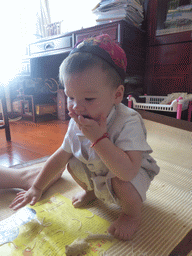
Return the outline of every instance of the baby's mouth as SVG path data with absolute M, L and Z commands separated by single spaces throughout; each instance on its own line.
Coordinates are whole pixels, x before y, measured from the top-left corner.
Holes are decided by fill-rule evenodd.
M 88 119 L 92 119 L 90 116 L 86 115 L 82 115 L 83 117 Z

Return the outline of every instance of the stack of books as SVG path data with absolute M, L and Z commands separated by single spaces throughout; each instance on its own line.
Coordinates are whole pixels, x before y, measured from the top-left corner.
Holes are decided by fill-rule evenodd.
M 125 19 L 126 20 L 138 27 L 140 27 L 142 22 L 144 18 L 143 8 L 143 4 L 144 0 L 100 0 L 102 1 L 98 4 L 96 6 L 92 11 L 96 16 L 96 20 L 97 24 L 101 24 L 111 22 L 117 20 Z

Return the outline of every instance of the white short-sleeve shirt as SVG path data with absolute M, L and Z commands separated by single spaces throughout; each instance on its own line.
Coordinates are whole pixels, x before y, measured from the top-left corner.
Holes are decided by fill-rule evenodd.
M 141 167 L 149 176 L 151 180 L 159 173 L 159 168 L 156 163 L 156 161 L 149 154 L 153 152 L 146 140 L 146 129 L 143 121 L 139 113 L 134 110 L 129 108 L 122 103 L 113 107 L 107 119 L 107 131 L 109 135 L 109 139 L 118 147 L 125 151 L 143 151 L 143 157 Z M 91 143 L 83 134 L 79 129 L 74 120 L 72 118 L 69 123 L 68 130 L 65 137 L 62 146 L 65 151 L 73 154 L 73 156 L 86 165 L 90 172 L 94 172 L 97 176 L 102 175 L 106 175 L 109 171 L 100 159 L 94 149 L 90 147 Z

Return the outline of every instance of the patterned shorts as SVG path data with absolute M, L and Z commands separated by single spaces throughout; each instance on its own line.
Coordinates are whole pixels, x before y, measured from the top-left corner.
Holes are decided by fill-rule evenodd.
M 87 185 L 87 189 L 90 190 L 94 190 L 96 197 L 103 201 L 104 202 L 109 204 L 114 203 L 119 205 L 119 201 L 115 194 L 114 193 L 112 188 L 111 179 L 116 176 L 109 171 L 107 174 L 97 176 L 95 173 L 90 171 L 86 165 L 76 158 L 72 157 L 69 161 L 69 166 L 72 171 L 74 176 L 78 178 L 79 180 Z M 139 171 L 135 178 L 130 181 L 131 183 L 135 188 L 141 197 L 142 201 L 146 201 L 146 193 L 150 185 L 151 181 L 151 180 L 146 172 L 142 167 Z

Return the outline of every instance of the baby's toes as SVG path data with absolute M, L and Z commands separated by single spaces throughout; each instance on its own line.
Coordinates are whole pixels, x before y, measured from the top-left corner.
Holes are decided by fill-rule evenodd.
M 116 231 L 116 226 L 115 228 L 114 222 L 108 229 L 108 233 L 109 233 L 114 236 Z
M 77 208 L 81 206 L 81 202 L 77 199 L 73 200 L 75 201 L 72 201 L 73 206 L 76 208 Z

